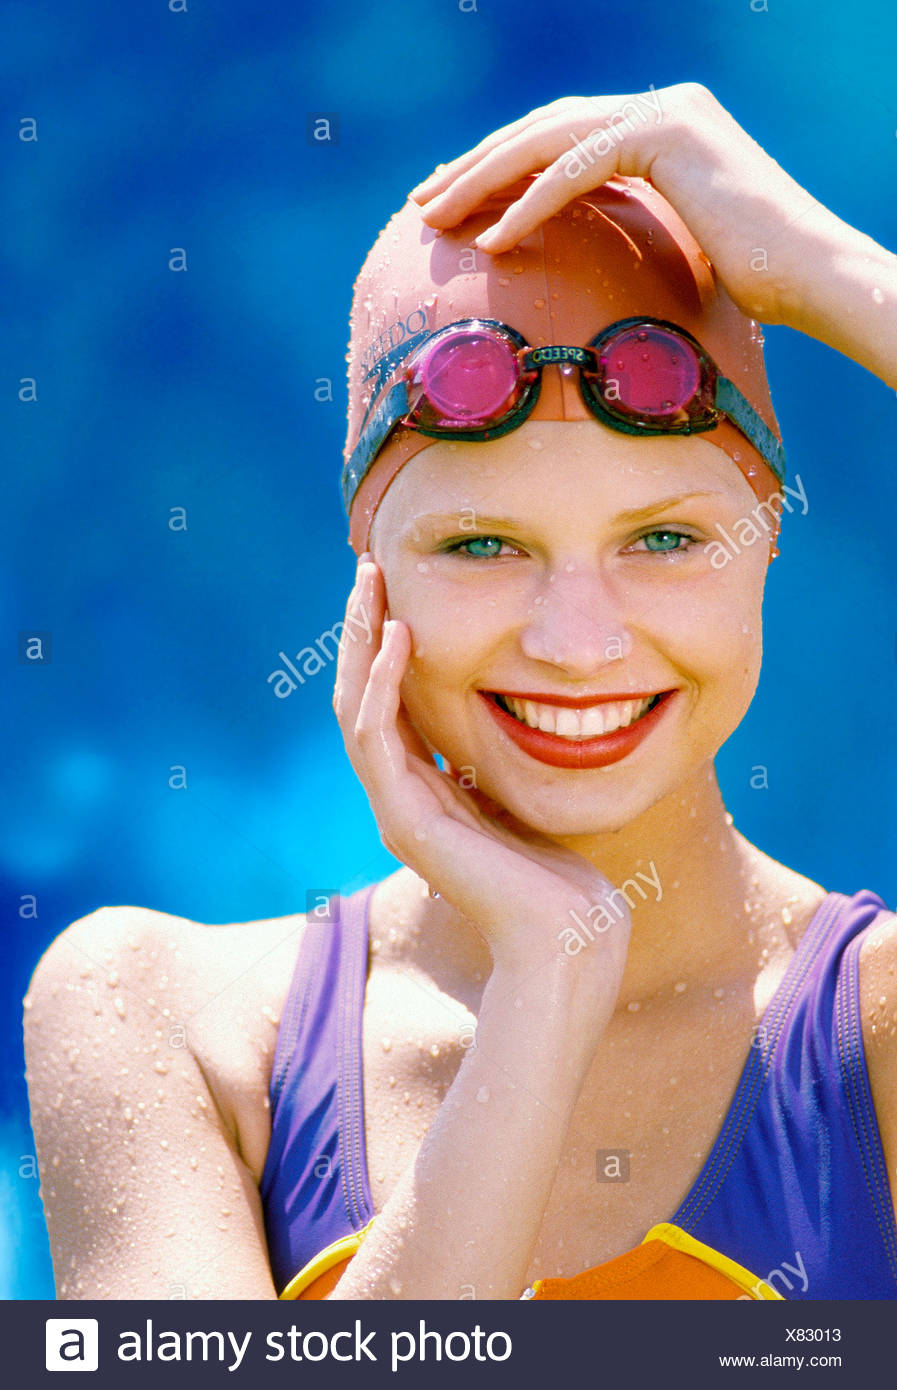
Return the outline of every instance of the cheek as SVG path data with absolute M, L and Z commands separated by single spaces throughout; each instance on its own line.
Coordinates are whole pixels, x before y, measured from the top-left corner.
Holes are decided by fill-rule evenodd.
M 762 610 L 763 576 L 759 574 L 755 558 L 734 559 L 722 570 L 701 575 L 694 585 L 671 586 L 667 591 L 654 595 L 654 602 L 644 605 L 644 627 L 650 644 L 665 652 L 676 666 L 700 687 L 726 688 L 733 692 L 756 688 L 762 657 Z

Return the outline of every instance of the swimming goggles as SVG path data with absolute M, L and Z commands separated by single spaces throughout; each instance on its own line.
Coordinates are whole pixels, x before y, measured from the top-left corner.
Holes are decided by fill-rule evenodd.
M 552 363 L 568 370 L 578 367 L 582 399 L 598 420 L 620 432 L 645 435 L 691 434 L 711 430 L 724 418 L 735 424 L 782 482 L 785 475 L 785 454 L 780 442 L 732 381 L 725 377 L 693 336 L 672 322 L 641 316 L 615 322 L 596 335 L 587 346 L 551 345 L 532 347 L 516 330 L 493 319 L 466 318 L 430 334 L 418 334 L 395 350 L 389 370 L 409 356 L 402 376 L 370 417 L 343 471 L 342 486 L 346 509 L 391 431 L 399 425 L 435 438 L 481 441 L 497 438 L 521 426 L 539 401 L 542 367 Z

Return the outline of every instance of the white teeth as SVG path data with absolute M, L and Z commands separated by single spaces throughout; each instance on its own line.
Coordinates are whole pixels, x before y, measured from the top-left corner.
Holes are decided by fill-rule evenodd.
M 604 703 L 581 710 L 507 697 L 503 699 L 511 713 L 531 728 L 571 739 L 593 738 L 628 726 L 643 715 L 654 697 L 638 700 Z
M 557 715 L 555 732 L 559 735 L 569 737 L 581 736 L 581 716 L 574 710 L 567 708 L 562 708 Z
M 581 735 L 591 737 L 598 736 L 608 731 L 606 719 L 601 706 L 595 706 L 583 711 L 580 716 Z

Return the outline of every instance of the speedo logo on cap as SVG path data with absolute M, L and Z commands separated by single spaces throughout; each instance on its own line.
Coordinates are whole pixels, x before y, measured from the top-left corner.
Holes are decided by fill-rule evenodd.
M 364 352 L 361 362 L 363 377 L 365 381 L 369 378 L 379 360 L 388 352 L 419 332 L 426 326 L 427 320 L 426 310 L 422 308 L 414 309 L 405 319 L 398 319 L 372 342 Z
M 416 309 L 403 320 L 398 320 L 369 346 L 362 358 L 362 384 L 374 379 L 374 385 L 358 430 L 361 434 L 385 386 L 391 379 L 399 363 L 430 335 L 426 327 L 427 317 L 425 309 Z

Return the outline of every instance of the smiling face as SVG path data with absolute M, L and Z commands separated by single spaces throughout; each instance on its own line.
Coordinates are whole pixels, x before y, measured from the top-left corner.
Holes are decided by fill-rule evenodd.
M 375 516 L 369 547 L 384 574 L 390 616 L 409 624 L 413 651 L 402 685 L 402 699 L 413 722 L 438 752 L 520 820 L 551 836 L 598 834 L 619 829 L 668 796 L 678 809 L 690 784 L 706 783 L 707 766 L 747 711 L 758 680 L 762 654 L 761 609 L 769 550 L 766 532 L 735 554 L 722 538 L 757 509 L 757 497 L 726 453 L 698 436 L 642 438 L 619 434 L 591 421 L 530 420 L 507 436 L 484 443 L 437 441 L 410 460 L 392 482 Z

